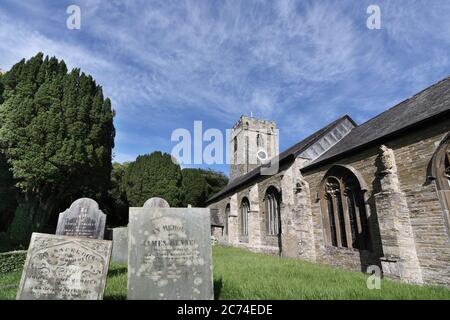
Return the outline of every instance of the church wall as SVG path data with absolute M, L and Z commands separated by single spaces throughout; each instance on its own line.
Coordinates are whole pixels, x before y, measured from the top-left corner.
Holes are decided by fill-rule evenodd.
M 372 182 L 376 172 L 375 161 L 378 155 L 376 149 L 371 149 L 362 153 L 325 166 L 313 172 L 307 172 L 303 174 L 305 180 L 309 183 L 311 195 L 311 205 L 313 218 L 314 232 L 314 237 L 316 249 L 316 261 L 323 263 L 356 271 L 366 271 L 368 266 L 373 264 L 379 265 L 378 257 L 382 255 L 380 251 L 381 243 L 377 241 L 376 237 L 372 237 L 373 245 L 373 251 L 363 250 L 348 248 L 338 248 L 325 243 L 324 234 L 325 231 L 323 226 L 321 206 L 319 199 L 319 192 L 321 183 L 328 170 L 335 164 L 350 165 L 361 175 L 368 185 L 368 189 L 365 194 L 366 205 L 370 230 L 372 236 L 377 226 L 374 205 Z
M 279 192 L 281 189 L 281 178 L 278 176 L 274 176 L 269 178 L 258 183 L 259 188 L 259 200 L 260 198 L 259 207 L 260 212 L 261 220 L 260 218 L 261 238 L 261 242 L 263 246 L 271 248 L 269 250 L 277 254 L 279 253 L 280 240 L 278 236 L 269 235 L 267 231 L 267 215 L 264 201 L 266 192 L 269 187 L 272 186 L 276 188 Z
M 283 168 L 281 174 L 267 178 L 244 188 L 232 195 L 210 205 L 211 208 L 218 208 L 224 217 L 227 203 L 231 203 L 228 234 L 223 237 L 224 242 L 251 250 L 273 254 L 279 254 L 279 237 L 267 235 L 264 196 L 268 187 L 273 186 L 282 192 L 284 202 L 281 211 L 283 234 L 290 234 L 283 238 L 282 248 L 288 248 L 286 256 L 299 258 L 353 270 L 366 272 L 368 265 L 382 266 L 386 276 L 391 276 L 386 268 L 391 262 L 383 260 L 398 251 L 400 260 L 393 263 L 399 266 L 398 277 L 405 281 L 432 284 L 450 285 L 450 241 L 443 214 L 434 183 L 427 180 L 428 168 L 433 155 L 440 141 L 450 130 L 450 119 L 445 119 L 426 128 L 417 129 L 384 143 L 393 153 L 396 165 L 395 173 L 396 177 L 395 187 L 398 192 L 390 193 L 385 191 L 390 187 L 380 173 L 380 146 L 375 146 L 316 169 L 301 173 L 299 178 L 294 176 L 298 170 L 298 163 L 293 167 Z M 326 173 L 334 165 L 343 165 L 352 167 L 358 174 L 365 186 L 365 199 L 373 250 L 363 250 L 333 247 L 324 243 L 324 232 L 320 202 L 318 198 L 320 185 Z M 240 205 L 244 196 L 250 200 L 249 226 L 249 237 L 240 236 Z M 304 201 L 305 193 L 295 191 L 295 182 L 300 179 L 306 182 L 310 204 Z M 406 261 L 408 256 L 414 256 L 417 264 L 402 266 L 402 259 Z M 305 227 L 305 222 L 310 218 L 302 216 L 306 208 L 310 212 L 312 227 Z M 294 228 L 304 235 L 296 239 L 296 233 L 286 228 Z M 398 215 L 396 222 L 388 221 L 392 215 Z M 302 248 L 302 243 L 308 243 L 310 247 Z M 396 206 L 398 198 L 403 205 Z M 290 215 L 287 221 L 283 215 Z M 310 237 L 306 232 L 312 229 Z
M 229 240 L 228 238 L 229 230 L 226 230 L 226 228 L 224 224 L 224 228 L 219 228 L 217 227 L 213 228 L 213 236 L 218 240 L 219 244 L 223 244 L 224 245 L 228 244 Z M 225 225 L 225 214 L 226 206 L 230 203 L 230 199 L 231 198 L 227 197 L 223 199 L 208 206 L 208 208 L 213 209 L 217 209 L 219 210 L 219 214 L 222 218 L 222 220 Z M 231 216 L 231 211 L 230 214 Z
M 379 223 L 376 205 L 375 194 L 379 193 L 381 188 L 377 162 L 380 152 L 379 146 L 363 151 L 313 171 L 304 173 L 304 177 L 310 186 L 315 238 L 317 261 L 356 270 L 364 270 L 365 265 L 378 263 L 376 258 L 384 255 L 379 234 L 380 227 L 383 234 L 383 223 Z M 445 120 L 427 128 L 419 129 L 385 143 L 387 147 L 393 149 L 397 166 L 400 190 L 404 195 L 409 213 L 409 219 L 418 260 L 419 260 L 421 276 L 424 283 L 450 284 L 450 244 L 443 215 L 434 184 L 427 182 L 427 170 L 433 154 L 441 140 L 450 129 L 450 120 Z M 331 247 L 324 244 L 321 207 L 317 197 L 321 181 L 329 168 L 334 164 L 348 165 L 353 167 L 367 183 L 366 201 L 368 206 L 369 221 L 374 250 L 370 252 L 353 249 Z
M 424 282 L 450 285 L 450 241 L 445 224 L 442 207 L 439 201 L 434 182 L 427 181 L 427 170 L 433 155 L 439 143 L 450 130 L 450 119 L 426 129 L 414 132 L 403 138 L 394 140 L 390 145 L 395 151 L 401 187 L 406 196 L 415 240 L 416 248 Z

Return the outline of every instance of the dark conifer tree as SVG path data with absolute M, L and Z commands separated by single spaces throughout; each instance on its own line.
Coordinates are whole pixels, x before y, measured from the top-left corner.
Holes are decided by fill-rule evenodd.
M 46 57 L 41 53 L 27 61 L 23 60 L 15 65 L 1 77 L 3 102 L 0 106 L 0 149 L 5 157 L 16 186 L 20 191 L 17 196 L 18 204 L 14 219 L 8 230 L 21 241 L 26 241 L 32 231 L 40 231 L 45 227 L 49 219 L 79 197 L 92 197 L 100 201 L 107 194 L 111 175 L 111 150 L 114 145 L 115 130 L 113 124 L 113 113 L 110 100 L 103 97 L 102 89 L 91 77 L 75 69 L 68 73 L 64 61 Z
M 172 157 L 166 153 L 162 153 L 158 151 L 148 155 L 142 155 L 137 157 L 136 161 L 129 164 L 123 179 L 123 186 L 130 206 L 142 206 L 146 200 L 152 197 L 161 197 L 168 201 L 171 207 L 178 207 L 182 205 L 182 190 L 181 186 L 182 178 L 180 166 L 172 161 Z

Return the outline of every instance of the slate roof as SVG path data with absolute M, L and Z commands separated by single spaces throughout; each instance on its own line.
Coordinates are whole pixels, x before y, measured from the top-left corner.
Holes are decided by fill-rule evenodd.
M 347 119 L 351 122 L 356 126 L 355 122 L 347 115 L 344 115 L 306 138 L 289 148 L 279 154 L 279 161 L 280 165 L 286 161 L 293 161 L 300 153 L 304 151 L 313 144 L 325 135 L 330 131 L 343 120 Z M 261 176 L 260 171 L 262 166 L 259 166 L 251 171 L 230 181 L 230 183 L 223 189 L 221 191 L 209 198 L 207 202 L 208 204 L 223 197 L 242 186 L 248 183 Z
M 338 119 L 289 148 L 280 154 L 279 165 L 288 160 L 292 160 L 331 130 L 341 121 L 346 118 L 355 124 L 355 128 L 346 136 L 327 151 L 301 170 L 307 171 L 343 157 L 352 152 L 356 152 L 364 148 L 381 142 L 434 119 L 450 116 L 450 77 L 448 77 L 429 87 L 364 123 L 359 126 L 347 115 Z M 260 176 L 261 166 L 233 180 L 223 189 L 218 193 L 212 196 L 207 202 L 209 204 L 231 193 L 237 189 L 251 182 Z
M 393 136 L 404 132 L 433 119 L 449 116 L 450 104 L 450 76 L 416 94 L 410 98 L 402 102 L 355 128 L 351 132 L 322 155 L 301 170 L 306 171 L 312 169 L 343 157 L 351 152 L 355 152 L 361 149 L 381 142 Z

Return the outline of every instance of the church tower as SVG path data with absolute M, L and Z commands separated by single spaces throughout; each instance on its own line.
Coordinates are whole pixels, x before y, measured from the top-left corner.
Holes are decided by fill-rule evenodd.
M 239 120 L 231 130 L 229 151 L 230 155 L 230 181 L 251 171 L 266 161 L 270 160 L 273 156 L 277 155 L 279 151 L 277 131 L 275 122 L 253 118 L 254 117 L 241 116 Z

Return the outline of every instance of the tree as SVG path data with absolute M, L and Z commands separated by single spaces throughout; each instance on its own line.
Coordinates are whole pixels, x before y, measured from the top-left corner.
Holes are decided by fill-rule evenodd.
M 109 213 L 108 220 L 108 225 L 121 226 L 125 226 L 128 222 L 128 210 L 129 206 L 127 197 L 123 182 L 126 171 L 129 165 L 129 161 L 122 164 L 120 163 L 113 163 L 112 167 L 110 188 L 108 192 L 108 196 L 107 205 Z
M 0 152 L 0 232 L 6 231 L 6 227 L 10 224 L 14 215 L 14 211 L 17 205 L 16 200 L 16 190 L 14 186 L 14 182 L 13 177 L 5 158 L 4 154 Z
M 209 187 L 208 194 L 208 198 L 213 195 L 217 193 L 225 187 L 228 183 L 228 177 L 224 174 L 222 172 L 218 172 L 210 169 L 203 170 L 202 168 L 201 172 L 203 176 L 204 176 Z
M 16 186 L 20 191 L 15 217 L 9 231 L 15 234 L 20 230 L 20 241 L 26 241 L 32 231 L 40 231 L 45 227 L 50 217 L 60 210 L 65 208 L 78 197 L 102 198 L 107 194 L 111 172 L 111 154 L 114 143 L 115 130 L 113 124 L 114 113 L 109 99 L 103 97 L 102 89 L 91 77 L 74 68 L 69 74 L 63 60 L 45 57 L 40 53 L 28 61 L 22 60 L 0 78 L 3 85 L 3 102 L 0 107 L 0 148 L 3 152 L 10 167 Z
M 183 200 L 184 207 L 190 204 L 195 207 L 204 207 L 206 204 L 206 200 L 214 194 L 220 191 L 228 182 L 228 178 L 222 173 L 214 171 L 210 169 L 190 168 L 186 168 L 182 170 Z
M 186 206 L 190 204 L 195 207 L 202 207 L 207 199 L 209 190 L 209 186 L 205 178 L 202 174 L 201 169 L 196 169 L 186 168 L 182 170 L 183 201 L 184 199 L 183 205 Z
M 182 179 L 180 166 L 176 163 L 172 161 L 172 157 L 168 154 L 157 151 L 150 154 L 138 156 L 135 162 L 130 163 L 125 173 L 123 181 L 124 188 L 130 206 L 142 206 L 146 200 L 152 197 L 161 197 L 168 201 L 171 207 L 176 207 L 182 205 L 182 194 L 181 185 Z

